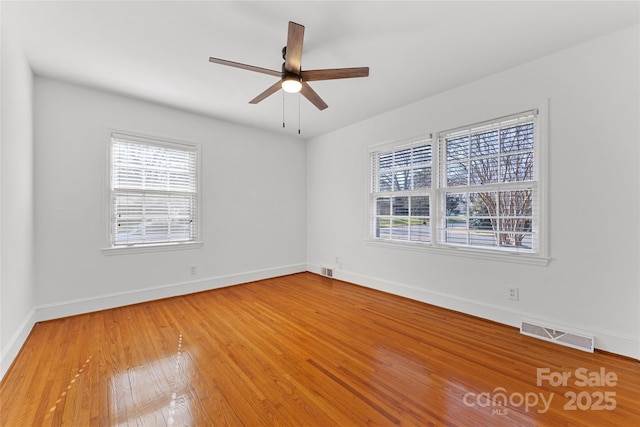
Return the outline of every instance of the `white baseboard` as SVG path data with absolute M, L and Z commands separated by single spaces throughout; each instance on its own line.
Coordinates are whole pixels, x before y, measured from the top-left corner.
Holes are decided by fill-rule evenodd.
M 221 276 L 211 277 L 179 283 L 162 286 L 108 294 L 93 297 L 36 306 L 36 315 L 37 321 L 42 321 L 65 317 L 150 301 L 225 287 L 275 277 L 307 271 L 305 264 L 291 265 Z
M 524 312 L 443 293 L 428 290 L 401 283 L 372 277 L 339 269 L 333 269 L 333 278 L 404 297 L 475 316 L 511 326 L 519 328 L 523 319 L 536 319 L 547 325 L 561 325 L 573 331 L 595 336 L 595 348 L 640 360 L 640 337 L 625 335 L 616 332 L 568 322 L 541 316 L 537 313 Z M 307 264 L 307 270 L 314 273 L 320 274 L 320 265 L 312 264 Z
M 33 307 L 23 320 L 5 347 L 0 350 L 0 380 L 3 378 L 28 337 L 32 329 L 36 322 L 36 311 Z

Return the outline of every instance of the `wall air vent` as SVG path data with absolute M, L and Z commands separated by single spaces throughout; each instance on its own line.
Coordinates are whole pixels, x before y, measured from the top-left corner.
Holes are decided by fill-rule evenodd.
M 321 269 L 321 275 L 328 277 L 333 277 L 333 268 L 324 266 L 322 266 Z
M 522 321 L 520 329 L 521 334 L 577 349 L 584 351 L 594 353 L 594 337 L 566 331 L 566 328 L 557 329 L 559 328 L 544 326 L 528 321 Z

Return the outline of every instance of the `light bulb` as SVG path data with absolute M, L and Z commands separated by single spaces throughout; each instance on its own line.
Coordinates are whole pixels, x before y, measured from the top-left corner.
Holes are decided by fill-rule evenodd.
M 302 84 L 300 80 L 296 77 L 288 77 L 284 79 L 283 80 L 281 84 L 282 88 L 285 92 L 292 93 L 297 93 L 301 90 Z

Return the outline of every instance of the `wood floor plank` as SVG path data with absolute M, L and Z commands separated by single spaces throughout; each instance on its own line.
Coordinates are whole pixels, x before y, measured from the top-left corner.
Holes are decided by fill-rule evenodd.
M 362 426 L 638 426 L 640 418 L 640 362 L 602 352 L 585 353 L 519 335 L 518 329 L 308 273 L 304 273 L 36 324 L 22 349 L 0 385 L 0 427 L 41 426 Z M 615 385 L 585 385 L 576 382 L 579 371 L 596 376 L 603 369 L 616 375 Z M 539 369 L 571 376 L 565 384 L 537 383 Z M 608 409 L 602 408 L 606 392 Z

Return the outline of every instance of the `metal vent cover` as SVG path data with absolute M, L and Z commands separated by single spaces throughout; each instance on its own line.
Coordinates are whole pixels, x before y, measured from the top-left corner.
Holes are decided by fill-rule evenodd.
M 322 266 L 321 269 L 321 275 L 328 277 L 333 277 L 333 268 L 329 267 Z
M 553 327 L 545 326 L 528 321 L 522 321 L 520 329 L 521 334 L 566 346 L 584 351 L 594 353 L 594 337 L 566 331 L 565 328 L 560 329 Z

